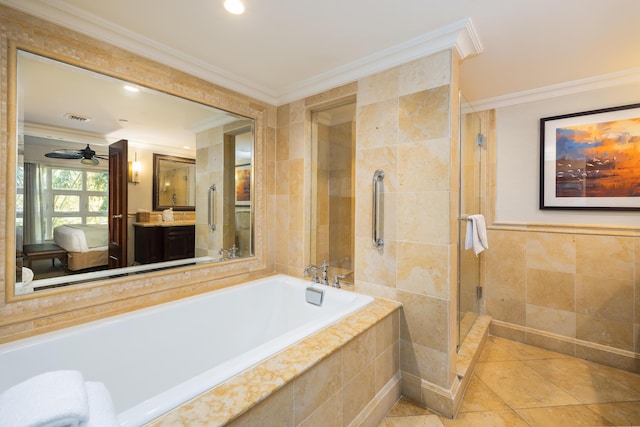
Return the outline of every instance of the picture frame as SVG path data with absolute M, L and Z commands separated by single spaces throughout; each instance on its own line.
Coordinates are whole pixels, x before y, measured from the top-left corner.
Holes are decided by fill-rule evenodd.
M 556 116 L 540 119 L 540 192 L 539 205 L 540 209 L 581 209 L 640 210 L 640 103 L 628 105 Z
M 235 202 L 236 206 L 251 206 L 251 167 L 250 163 L 245 165 L 238 165 L 235 169 Z

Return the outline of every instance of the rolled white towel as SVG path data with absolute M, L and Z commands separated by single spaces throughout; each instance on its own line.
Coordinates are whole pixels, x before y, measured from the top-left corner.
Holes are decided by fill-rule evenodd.
M 485 220 L 483 215 L 475 214 L 467 217 L 467 227 L 465 243 L 465 249 L 473 248 L 476 256 L 485 249 L 488 249 L 488 243 Z
M 82 427 L 119 427 L 114 407 L 110 394 L 104 384 L 100 382 L 92 382 L 90 381 L 85 383 L 86 390 L 88 398 L 89 412 L 89 418 L 87 423 L 82 425 Z
M 77 427 L 87 422 L 89 415 L 89 408 L 84 379 L 79 371 L 64 370 L 47 372 L 33 377 L 9 388 L 0 395 L 0 424 L 13 427 Z

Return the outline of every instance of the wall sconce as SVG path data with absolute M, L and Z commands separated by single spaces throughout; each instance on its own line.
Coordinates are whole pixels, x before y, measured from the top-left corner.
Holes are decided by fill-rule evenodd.
M 135 154 L 134 160 L 135 159 L 133 162 L 128 162 L 129 182 L 136 184 L 140 182 L 140 177 L 139 177 L 141 170 L 141 163 L 137 161 L 137 151 Z

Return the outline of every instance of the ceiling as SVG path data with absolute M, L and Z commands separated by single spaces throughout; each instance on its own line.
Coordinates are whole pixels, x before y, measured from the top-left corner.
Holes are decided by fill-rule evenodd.
M 223 0 L 118 0 L 100 1 L 78 0 L 0 0 L 0 2 L 106 41 L 264 101 L 278 105 L 322 91 L 441 49 L 459 46 L 458 31 L 473 42 L 461 67 L 461 86 L 467 99 L 480 103 L 575 82 L 636 78 L 640 73 L 640 33 L 637 22 L 640 15 L 640 0 L 329 0 L 317 1 L 285 0 L 244 0 L 247 12 L 240 16 L 229 15 L 222 7 Z

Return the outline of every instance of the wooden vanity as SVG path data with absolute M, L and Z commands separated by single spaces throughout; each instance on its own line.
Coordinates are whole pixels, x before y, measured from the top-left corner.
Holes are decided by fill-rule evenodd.
M 135 232 L 135 261 L 139 263 L 144 264 L 188 258 L 193 258 L 195 251 L 195 221 L 177 221 L 175 222 L 137 222 L 133 224 Z

